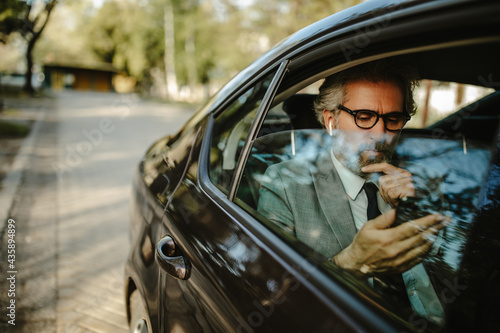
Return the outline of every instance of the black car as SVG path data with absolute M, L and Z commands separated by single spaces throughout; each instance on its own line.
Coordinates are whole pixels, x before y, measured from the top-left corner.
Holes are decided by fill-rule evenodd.
M 435 1 L 381 1 L 366 2 L 328 17 L 290 36 L 234 78 L 185 124 L 177 134 L 164 137 L 151 146 L 140 163 L 134 180 L 130 231 L 131 249 L 126 266 L 126 303 L 131 332 L 410 332 L 500 331 L 500 157 L 499 152 L 500 70 L 500 2 L 471 0 Z M 422 81 L 414 94 L 419 109 L 400 134 L 393 162 L 412 173 L 423 199 L 409 208 L 409 214 L 420 211 L 437 212 L 449 217 L 451 223 L 439 233 L 424 263 L 441 309 L 441 316 L 427 316 L 400 299 L 375 288 L 370 280 L 338 267 L 316 250 L 273 222 L 259 210 L 260 189 L 270 166 L 292 160 L 310 162 L 317 152 L 332 144 L 330 133 L 321 126 L 314 114 L 313 104 L 323 79 L 336 72 L 382 59 L 413 67 Z

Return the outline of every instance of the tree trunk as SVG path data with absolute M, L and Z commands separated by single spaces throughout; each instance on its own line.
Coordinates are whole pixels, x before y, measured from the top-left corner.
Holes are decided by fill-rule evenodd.
M 423 110 L 422 121 L 422 128 L 426 127 L 429 110 L 429 106 L 430 98 L 432 90 L 433 82 L 432 80 L 425 80 L 425 89 L 426 89 L 424 106 Z
M 186 64 L 187 62 L 187 72 L 189 88 L 191 96 L 190 95 L 191 100 L 195 99 L 197 98 L 196 93 L 196 89 L 198 78 L 198 73 L 196 63 L 196 53 L 195 55 L 196 50 L 194 34 L 195 33 L 191 32 L 186 39 L 185 44 L 185 50 L 187 59 Z
M 165 53 L 164 57 L 166 85 L 166 98 L 169 99 L 174 100 L 178 99 L 178 87 L 176 74 L 175 69 L 175 34 L 174 15 L 173 6 L 171 0 L 165 1 L 164 14 L 165 45 Z
M 30 24 L 26 24 L 26 21 L 24 27 L 30 27 L 27 33 L 23 33 L 28 45 L 26 53 L 26 64 L 27 66 L 25 76 L 24 91 L 30 94 L 34 94 L 34 89 L 31 82 L 33 71 L 33 51 L 36 43 L 46 26 L 49 20 L 52 11 L 58 0 L 50 0 L 45 6 L 44 10 L 38 14 L 35 18 L 30 21 L 30 13 L 33 7 L 30 5 L 26 16 L 26 20 L 28 20 Z M 38 31 L 36 32 L 37 22 L 44 17 L 42 16 L 45 15 L 44 20 Z
M 26 53 L 26 62 L 27 66 L 25 76 L 24 91 L 31 95 L 34 94 L 35 91 L 32 85 L 33 65 L 33 57 L 32 55 L 35 43 L 36 43 L 36 39 L 34 35 L 32 39 L 28 41 L 28 45 Z
M 459 83 L 458 85 L 457 83 L 456 91 L 457 93 L 455 103 L 456 107 L 460 106 L 462 104 L 464 96 L 464 85 Z
M 1 81 L 2 75 L 0 72 L 0 113 L 2 113 L 4 109 L 3 97 L 1 96 L 3 96 L 2 89 L 2 85 Z

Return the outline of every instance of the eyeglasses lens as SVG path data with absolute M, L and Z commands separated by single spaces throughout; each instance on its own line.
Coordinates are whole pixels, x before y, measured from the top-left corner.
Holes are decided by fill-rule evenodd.
M 361 111 L 356 114 L 356 121 L 357 125 L 361 128 L 370 128 L 374 126 L 377 121 L 378 117 L 377 113 L 372 111 Z M 380 116 L 384 119 L 385 125 L 388 130 L 395 130 L 393 131 L 399 130 L 405 125 L 406 121 L 406 117 L 402 114 L 389 114 L 391 115 L 386 115 Z
M 404 126 L 406 122 L 406 118 L 404 115 L 400 114 L 401 115 L 388 115 L 388 116 L 384 118 L 386 128 L 389 130 L 399 130 Z
M 364 128 L 369 128 L 373 126 L 377 120 L 377 115 L 375 112 L 365 111 L 361 111 L 356 114 L 356 122 L 359 127 Z

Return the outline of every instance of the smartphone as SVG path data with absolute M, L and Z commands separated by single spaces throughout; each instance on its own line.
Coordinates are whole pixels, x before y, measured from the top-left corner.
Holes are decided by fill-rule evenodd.
M 430 202 L 424 197 L 403 197 L 399 203 L 396 209 L 396 217 L 393 227 L 399 226 L 400 224 L 423 217 L 430 214 L 429 210 L 429 206 Z

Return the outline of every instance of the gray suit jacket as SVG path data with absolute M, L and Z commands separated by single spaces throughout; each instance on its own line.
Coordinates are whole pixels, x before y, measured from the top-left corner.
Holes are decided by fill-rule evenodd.
M 334 256 L 351 243 L 357 231 L 354 222 L 346 193 L 328 152 L 323 152 L 318 157 L 316 161 L 312 162 L 301 159 L 291 160 L 273 165 L 267 169 L 262 181 L 258 206 L 258 211 L 275 223 L 289 231 L 297 238 L 327 258 Z
M 315 162 L 308 162 L 304 160 L 291 160 L 270 166 L 266 171 L 261 186 L 258 210 L 272 221 L 290 232 L 298 239 L 308 245 L 326 258 L 334 256 L 351 243 L 357 231 L 356 230 L 347 195 L 329 154 L 323 152 Z M 418 292 L 410 301 L 415 310 L 425 318 L 429 318 L 428 305 L 434 302 L 439 306 L 439 300 L 433 289 L 426 283 L 430 283 L 426 271 L 421 266 L 419 271 L 415 270 L 419 265 L 406 272 L 409 283 Z M 393 294 L 402 301 L 401 292 L 405 298 L 403 289 L 395 293 L 392 288 L 398 285 L 391 282 L 391 288 L 381 289 L 385 296 Z M 437 308 L 435 316 L 442 316 Z M 404 304 L 399 301 L 393 304 Z

